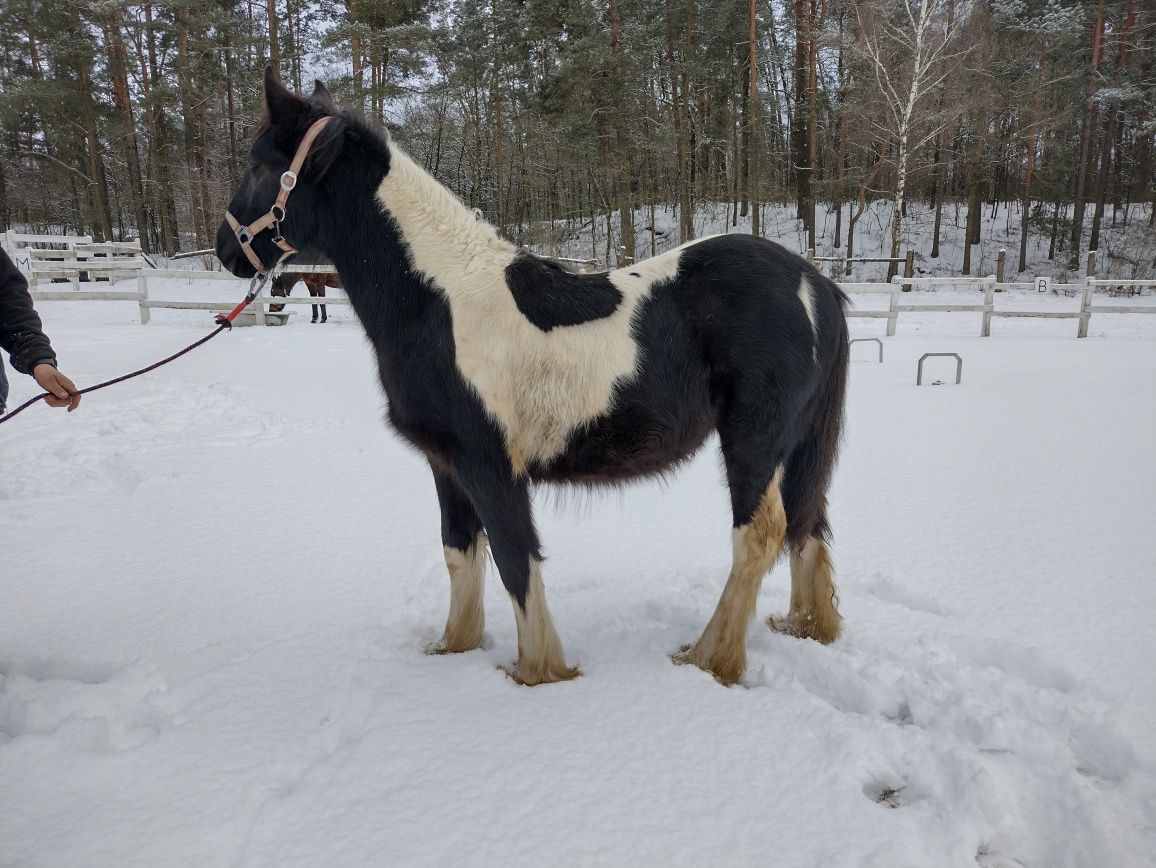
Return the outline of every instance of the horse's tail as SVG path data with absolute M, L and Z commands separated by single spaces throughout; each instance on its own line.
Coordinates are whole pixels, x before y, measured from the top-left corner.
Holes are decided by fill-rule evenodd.
M 834 313 L 828 320 L 832 326 L 834 347 L 824 371 L 821 383 L 811 401 L 811 413 L 806 432 L 789 457 L 784 473 L 782 495 L 788 524 L 787 541 L 793 551 L 799 551 L 810 537 L 817 537 L 829 542 L 830 530 L 826 514 L 826 495 L 836 462 L 843 424 L 846 387 L 849 363 L 848 329 L 843 309 L 848 299 L 839 289 L 824 279 L 837 300 Z

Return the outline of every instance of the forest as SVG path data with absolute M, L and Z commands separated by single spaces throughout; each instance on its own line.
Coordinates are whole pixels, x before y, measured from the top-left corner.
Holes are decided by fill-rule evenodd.
M 488 0 L 180 0 L 142 3 L 113 0 L 0 0 L 0 220 L 6 228 L 91 234 L 98 239 L 139 239 L 146 251 L 165 255 L 211 246 L 223 209 L 246 164 L 249 139 L 262 114 L 260 72 L 271 63 L 286 84 L 307 93 L 322 78 L 340 105 L 354 106 L 386 127 L 397 142 L 514 241 L 533 247 L 562 226 L 597 225 L 631 257 L 649 255 L 635 241 L 657 206 L 674 209 L 679 240 L 693 238 L 695 209 L 709 203 L 757 234 L 767 206 L 790 207 L 809 248 L 855 252 L 857 221 L 872 204 L 889 203 L 891 256 L 898 256 L 907 203 L 920 202 L 935 218 L 922 256 L 937 257 L 944 207 L 962 208 L 967 217 L 962 272 L 971 273 L 970 244 L 979 242 L 985 205 L 1018 202 L 1020 251 L 1009 250 L 1008 269 L 1024 271 L 1028 238 L 1047 238 L 1048 257 L 1074 268 L 1109 228 L 1154 220 L 1153 146 L 1156 133 L 1153 57 L 1156 9 L 1144 0 Z

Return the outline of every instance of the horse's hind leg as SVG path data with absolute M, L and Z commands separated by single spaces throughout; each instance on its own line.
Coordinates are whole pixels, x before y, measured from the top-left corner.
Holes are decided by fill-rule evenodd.
M 776 631 L 829 644 L 838 638 L 841 621 L 831 559 L 827 547 L 830 531 L 826 513 L 827 507 L 826 495 L 832 473 L 842 414 L 842 379 L 825 385 L 824 398 L 812 420 L 810 431 L 795 448 L 787 462 L 782 489 L 788 520 L 787 544 L 791 552 L 791 592 L 790 609 L 786 616 L 772 616 L 767 623 Z
M 805 442 L 790 459 L 783 486 L 785 503 L 789 512 L 788 545 L 790 552 L 791 593 L 789 610 L 787 616 L 772 616 L 767 620 L 770 627 L 779 632 L 828 644 L 838 638 L 841 623 L 833 568 L 826 541 L 830 534 L 826 516 L 825 479 L 816 481 L 808 471 L 815 466 L 801 452 L 808 447 Z
M 792 547 L 790 559 L 791 585 L 790 609 L 786 616 L 771 616 L 767 622 L 776 631 L 803 638 L 814 639 L 826 645 L 838 638 L 841 620 L 837 606 L 838 601 L 832 565 L 826 543 L 820 535 L 810 535 L 800 547 Z
M 324 280 L 324 276 L 316 276 L 306 283 L 312 298 L 324 298 L 326 294 Z M 327 323 L 327 306 L 323 304 L 322 305 L 312 304 L 312 322 L 317 324 L 320 310 L 320 323 Z
M 441 513 L 441 530 L 445 559 L 450 578 L 451 594 L 449 613 L 442 638 L 426 648 L 429 653 L 452 653 L 472 650 L 482 645 L 484 626 L 484 587 L 486 548 L 486 538 L 474 507 L 458 483 L 447 474 L 435 469 L 434 476 Z
M 714 675 L 718 681 L 729 686 L 739 681 L 746 667 L 746 633 L 755 611 L 757 597 L 763 578 L 779 556 L 787 530 L 787 521 L 780 489 L 783 474 L 781 466 L 767 466 L 775 457 L 773 448 L 751 450 L 734 446 L 723 433 L 723 449 L 731 492 L 734 517 L 732 568 L 714 614 L 697 642 L 672 658 L 678 663 L 692 663 Z

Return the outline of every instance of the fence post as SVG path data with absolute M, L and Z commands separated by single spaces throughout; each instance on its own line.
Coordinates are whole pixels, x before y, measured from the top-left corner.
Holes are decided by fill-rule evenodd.
M 996 267 L 996 282 L 1000 284 L 1004 283 L 1005 276 L 1006 254 L 1006 249 L 1001 248 L 998 253 Z M 995 291 L 1002 291 L 1000 288 Z
M 267 324 L 265 314 L 264 304 L 259 300 L 252 303 L 250 306 L 254 314 L 255 320 L 255 325 L 260 326 L 264 326 Z
M 993 294 L 996 284 L 992 282 L 988 282 L 985 286 L 984 291 L 984 310 L 982 316 L 981 330 L 980 337 L 990 337 L 990 326 L 994 304 Z M 1001 251 L 1000 265 L 1002 265 L 1003 259 L 1003 251 Z
M 813 248 L 809 248 L 806 252 L 805 257 L 809 263 L 813 266 L 818 267 L 816 261 L 816 250 Z
M 140 319 L 142 325 L 149 324 L 151 317 L 151 311 L 147 304 L 149 298 L 148 291 L 147 276 L 143 268 L 137 274 L 138 299 Z
M 1081 315 L 1079 319 L 1077 338 L 1087 338 L 1090 321 L 1092 296 L 1094 288 L 1090 281 L 1095 277 L 1096 269 L 1096 250 L 1089 250 L 1087 255 L 1086 274 L 1086 284 L 1081 303 Z
M 904 272 L 903 277 L 914 277 L 914 250 L 909 248 L 906 254 L 904 264 Z M 912 284 L 903 284 L 903 291 L 908 292 L 912 291 Z
M 1091 305 L 1093 289 L 1093 285 L 1091 282 L 1091 277 L 1087 277 L 1081 303 L 1081 313 L 1079 320 L 1077 338 L 1086 338 L 1088 334 L 1088 330 L 1091 313 Z
M 616 268 L 623 268 L 626 264 L 626 249 L 625 245 L 619 245 L 617 248 L 617 257 Z
M 890 302 L 886 334 L 888 336 L 894 336 L 896 332 L 898 313 L 898 295 L 893 284 L 890 294 Z

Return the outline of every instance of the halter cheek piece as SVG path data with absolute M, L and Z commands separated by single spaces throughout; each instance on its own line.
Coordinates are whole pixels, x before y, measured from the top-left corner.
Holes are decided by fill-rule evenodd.
M 298 176 L 316 138 L 332 118 L 327 115 L 314 122 L 304 135 L 288 170 L 281 175 L 280 188 L 275 201 L 268 212 L 246 227 L 230 212 L 226 211 L 225 218 L 235 235 L 244 253 L 259 275 L 264 276 L 297 250 L 283 237 L 279 224 L 285 219 L 287 202 L 290 194 L 297 184 Z M 266 268 L 260 258 L 251 247 L 252 240 L 262 232 L 271 228 L 274 232 L 273 241 L 283 252 L 272 268 Z

